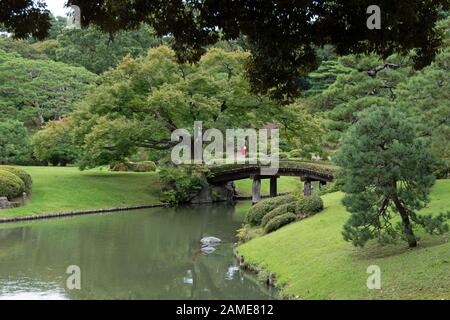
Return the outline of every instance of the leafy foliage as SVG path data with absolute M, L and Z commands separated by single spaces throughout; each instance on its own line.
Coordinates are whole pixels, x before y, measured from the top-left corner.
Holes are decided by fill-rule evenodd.
M 322 62 L 317 70 L 312 72 L 308 74 L 308 79 L 309 87 L 306 93 L 308 96 L 312 96 L 320 94 L 336 81 L 336 80 L 340 75 L 344 75 L 349 73 L 353 70 L 350 68 L 345 66 L 336 60 L 327 60 Z
M 165 167 L 159 172 L 162 189 L 164 196 L 164 201 L 170 205 L 175 206 L 188 202 L 194 195 L 207 185 L 206 179 L 203 173 L 191 167 Z
M 118 65 L 126 55 L 130 55 L 133 57 L 146 54 L 149 48 L 155 47 L 162 44 L 162 40 L 156 37 L 151 28 L 146 25 L 142 25 L 135 31 L 122 31 L 111 37 L 97 29 L 92 27 L 84 29 L 70 29 L 62 30 L 56 39 L 58 43 L 54 55 L 54 59 L 70 65 L 81 66 L 92 72 L 99 74 Z
M 156 171 L 157 167 L 155 163 L 152 161 L 141 161 L 139 162 L 133 162 L 121 163 L 113 165 L 112 168 L 113 171 L 124 171 L 143 172 L 151 172 Z
M 115 69 L 104 73 L 98 81 L 98 86 L 88 94 L 83 103 L 74 115 L 78 143 L 83 147 L 83 156 L 80 164 L 82 168 L 124 161 L 140 148 L 156 150 L 168 150 L 177 143 L 170 140 L 174 129 L 185 129 L 192 133 L 194 121 L 202 121 L 204 130 L 214 128 L 224 131 L 233 128 L 262 127 L 270 122 L 279 125 L 285 136 L 299 135 L 297 129 L 301 127 L 300 133 L 305 132 L 305 144 L 313 146 L 314 137 L 307 129 L 314 125 L 307 121 L 307 115 L 296 111 L 295 106 L 284 108 L 265 97 L 250 95 L 249 85 L 244 76 L 244 63 L 249 54 L 241 51 L 225 51 L 221 49 L 210 49 L 197 65 L 177 64 L 174 52 L 165 45 L 150 50 L 147 56 L 136 59 L 128 57 Z
M 447 47 L 443 52 L 438 55 L 432 65 L 419 72 L 405 82 L 401 84 L 396 92 L 397 96 L 398 106 L 408 117 L 412 121 L 417 124 L 417 128 L 419 135 L 425 139 L 430 145 L 432 153 L 439 159 L 434 168 L 435 174 L 440 178 L 450 178 L 450 109 L 449 105 L 450 97 L 450 48 Z M 450 27 L 447 31 L 450 32 Z
M 412 72 L 412 68 L 407 59 L 402 59 L 396 56 L 391 56 L 384 62 L 374 55 L 354 55 L 340 58 L 340 63 L 345 66 L 351 73 L 344 73 L 338 76 L 335 82 L 320 94 L 311 99 L 311 105 L 314 110 L 321 110 L 325 119 L 324 124 L 327 132 L 325 136 L 325 142 L 328 147 L 336 149 L 339 145 L 339 140 L 344 132 L 357 120 L 356 115 L 358 112 L 374 105 L 383 105 L 388 106 L 393 104 L 396 98 L 394 91 L 399 83 L 406 80 L 408 75 Z M 388 67 L 378 70 L 374 76 L 368 73 L 379 66 L 384 66 L 386 62 Z
M 171 34 L 174 38 L 172 46 L 177 51 L 177 59 L 182 62 L 189 61 L 198 61 L 205 51 L 205 47 L 222 39 L 226 40 L 235 39 L 242 35 L 246 37 L 252 54 L 248 63 L 247 72 L 253 92 L 268 94 L 275 98 L 286 101 L 299 94 L 298 76 L 312 71 L 318 67 L 317 55 L 313 46 L 335 45 L 337 54 L 376 52 L 385 58 L 395 51 L 405 54 L 416 47 L 415 66 L 422 67 L 430 63 L 441 42 L 441 34 L 434 28 L 442 9 L 449 8 L 450 4 L 447 0 L 439 1 L 429 0 L 425 1 L 411 0 L 392 1 L 384 0 L 377 3 L 381 8 L 383 30 L 369 30 L 366 26 L 366 9 L 374 3 L 367 0 L 337 1 L 263 1 L 259 2 L 243 1 L 226 2 L 220 1 L 189 2 L 156 0 L 149 2 L 123 0 L 119 1 L 85 0 L 71 0 L 67 3 L 78 5 L 83 13 L 82 25 L 95 24 L 108 33 L 137 27 L 141 22 L 147 22 L 152 25 L 160 36 Z
M 30 160 L 31 156 L 30 147 L 30 143 L 27 130 L 24 126 L 22 122 L 16 120 L 12 120 L 8 119 L 0 122 L 0 164 L 20 164 L 25 163 Z
M 34 154 L 39 161 L 50 163 L 55 166 L 60 164 L 63 166 L 73 162 L 78 156 L 78 150 L 73 143 L 72 128 L 72 122 L 70 118 L 66 118 L 59 121 L 51 121 L 41 130 L 34 135 L 32 139 Z
M 19 1 L 11 0 L 2 1 L 0 8 L 0 25 L 9 32 L 13 32 L 16 37 L 21 38 L 32 36 L 42 39 L 46 37 L 51 26 L 50 19 L 50 13 L 45 7 L 45 3 L 41 1 L 29 0 L 23 0 Z
M 0 36 L 0 50 L 10 53 L 18 53 L 22 57 L 28 59 L 48 59 L 48 56 L 40 50 L 25 40 L 15 40 L 11 38 L 3 36 Z

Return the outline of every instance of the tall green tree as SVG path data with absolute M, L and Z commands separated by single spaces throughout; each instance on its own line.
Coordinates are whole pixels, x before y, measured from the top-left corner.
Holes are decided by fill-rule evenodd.
M 55 166 L 61 164 L 61 166 L 65 166 L 70 163 L 74 162 L 78 155 L 78 151 L 73 142 L 72 131 L 73 133 L 71 118 L 66 118 L 58 121 L 51 121 L 41 130 L 34 134 L 32 141 L 33 151 L 36 158 L 40 161 L 50 163 Z
M 248 53 L 241 51 L 226 51 L 222 49 L 211 49 L 202 58 L 198 64 L 178 64 L 173 50 L 164 45 L 150 50 L 147 56 L 136 59 L 128 57 L 115 69 L 104 73 L 97 82 L 97 88 L 89 93 L 74 116 L 76 135 L 78 143 L 82 145 L 83 153 L 80 166 L 88 167 L 122 161 L 140 148 L 169 150 L 174 144 L 171 140 L 171 133 L 176 129 L 186 129 L 193 132 L 194 121 L 202 121 L 204 130 L 212 127 L 223 131 L 230 128 L 259 128 L 269 123 L 277 123 L 286 134 L 293 134 L 300 125 L 305 131 L 311 124 L 295 105 L 284 108 L 264 96 L 253 95 L 249 93 L 249 83 L 245 77 L 244 68 Z
M 446 216 L 442 215 L 433 216 L 421 216 L 416 212 L 425 207 L 429 200 L 430 190 L 434 183 L 434 177 L 432 173 L 432 167 L 434 159 L 423 141 L 417 138 L 414 126 L 406 120 L 405 116 L 392 108 L 374 106 L 365 110 L 358 114 L 358 122 L 350 128 L 342 143 L 342 147 L 336 158 L 336 162 L 342 169 L 342 175 L 344 182 L 343 190 L 346 194 L 343 203 L 351 215 L 344 227 L 343 235 L 345 240 L 352 241 L 354 245 L 362 246 L 369 240 L 374 238 L 384 242 L 391 241 L 401 237 L 407 241 L 410 247 L 417 247 L 417 239 L 414 233 L 414 226 L 420 226 L 430 233 L 441 233 L 448 230 L 448 226 L 445 222 Z M 394 226 L 397 221 L 399 215 L 400 221 Z
M 424 69 L 400 85 L 396 91 L 398 108 L 402 110 L 407 115 L 410 120 L 417 124 L 417 128 L 420 135 L 429 142 L 433 154 L 440 160 L 436 163 L 435 174 L 441 178 L 450 178 L 450 71 L 450 48 L 446 48 L 443 52 L 438 55 L 435 61 L 432 65 Z

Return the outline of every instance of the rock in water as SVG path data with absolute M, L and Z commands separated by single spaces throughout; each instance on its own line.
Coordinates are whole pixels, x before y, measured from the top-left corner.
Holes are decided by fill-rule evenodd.
M 203 246 L 201 249 L 201 250 L 203 253 L 208 255 L 209 254 L 213 254 L 211 253 L 215 252 L 216 249 L 214 247 L 208 246 Z
M 214 237 L 205 237 L 200 240 L 202 246 L 216 246 L 222 243 L 221 239 Z

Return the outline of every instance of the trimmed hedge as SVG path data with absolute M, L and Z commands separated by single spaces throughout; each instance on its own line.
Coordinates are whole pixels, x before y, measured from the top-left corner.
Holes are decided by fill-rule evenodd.
M 247 223 L 253 226 L 259 226 L 261 223 L 261 221 L 265 215 L 274 209 L 282 205 L 296 201 L 298 199 L 292 195 L 287 195 L 271 198 L 265 199 L 251 207 L 247 213 L 246 218 L 246 223 Z
M 307 197 L 303 197 L 302 199 L 297 202 L 297 205 L 295 209 L 295 213 L 298 215 L 304 216 L 305 217 L 310 216 L 323 210 L 324 209 L 324 205 L 322 200 L 319 196 L 315 195 L 314 195 Z
M 297 205 L 297 201 L 293 201 L 295 202 L 288 203 L 280 206 L 274 209 L 268 213 L 262 218 L 261 223 L 261 227 L 265 227 L 269 221 L 273 219 L 274 217 L 282 215 L 289 212 L 295 212 L 296 207 Z
M 265 233 L 269 233 L 277 230 L 282 227 L 295 221 L 297 216 L 293 213 L 289 212 L 275 217 L 268 222 L 264 229 Z
M 10 167 L 5 167 L 1 166 L 0 169 L 1 170 L 7 171 L 19 177 L 23 182 L 25 186 L 25 192 L 28 194 L 30 194 L 32 189 L 32 178 L 30 174 L 23 170 L 18 168 Z
M 25 190 L 25 185 L 23 181 L 16 175 L 8 171 L 0 169 L 0 197 L 6 197 L 10 200 L 13 198 L 19 197 Z

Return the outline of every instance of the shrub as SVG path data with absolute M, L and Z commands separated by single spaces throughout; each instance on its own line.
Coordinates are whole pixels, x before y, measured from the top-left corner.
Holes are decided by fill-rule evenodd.
M 298 199 L 293 195 L 287 195 L 266 199 L 263 200 L 251 207 L 247 213 L 246 218 L 246 222 L 253 226 L 259 226 L 261 223 L 261 221 L 265 215 L 274 209 L 284 204 L 290 203 Z
M 207 184 L 206 178 L 203 172 L 190 167 L 167 167 L 160 171 L 159 175 L 162 186 L 162 190 L 164 194 L 164 201 L 170 205 L 175 206 L 188 202 L 195 194 L 203 189 Z
M 317 195 L 313 195 L 311 196 L 302 198 L 302 199 L 298 201 L 297 205 L 295 210 L 296 214 L 304 216 L 310 216 L 323 210 L 324 206 L 322 199 L 318 196 Z
M 128 171 L 128 168 L 126 163 L 117 163 L 110 166 L 111 171 L 115 171 L 120 172 Z
M 275 217 L 268 222 L 264 229 L 265 233 L 269 233 L 275 231 L 284 226 L 296 220 L 296 215 L 293 213 L 289 212 Z
M 0 169 L 0 197 L 6 197 L 10 199 L 20 196 L 25 190 L 25 185 L 23 181 L 16 175 L 8 171 Z
M 294 212 L 296 208 L 297 202 L 298 201 L 293 201 L 295 202 L 288 203 L 280 206 L 274 209 L 268 213 L 264 216 L 261 222 L 261 226 L 264 227 L 268 224 L 267 223 L 275 217 L 290 212 Z
M 141 162 L 136 162 L 118 163 L 112 166 L 112 171 L 123 171 L 142 172 L 152 172 L 156 171 L 157 167 L 155 163 L 152 161 L 139 161 Z
M 24 191 L 28 194 L 30 194 L 32 189 L 32 178 L 30 174 L 25 171 L 24 170 L 12 167 L 0 167 L 0 170 L 8 171 L 9 172 L 16 175 L 17 176 L 23 181 L 25 187 Z
M 289 153 L 283 152 L 279 152 L 279 159 L 284 160 L 289 158 L 290 157 Z
M 290 156 L 293 158 L 302 158 L 303 154 L 304 154 L 302 150 L 298 149 L 295 149 L 290 151 Z
M 34 154 L 38 160 L 46 163 L 50 163 L 54 166 L 59 166 L 57 165 L 65 166 L 70 163 L 73 163 L 77 158 L 79 154 L 79 150 L 77 146 L 75 146 L 72 140 L 73 136 L 73 126 L 71 118 L 65 118 L 58 121 L 51 121 L 47 123 L 45 127 L 34 135 L 32 139 L 32 143 Z
M 152 161 L 139 161 L 141 162 L 134 163 L 130 163 L 128 164 L 131 169 L 131 171 L 138 172 L 152 172 L 156 171 L 157 167 L 155 163 Z
M 253 228 L 248 225 L 244 225 L 241 229 L 238 229 L 237 234 L 238 241 L 241 243 L 244 243 L 249 241 L 260 236 L 261 236 L 263 230 L 260 228 Z

